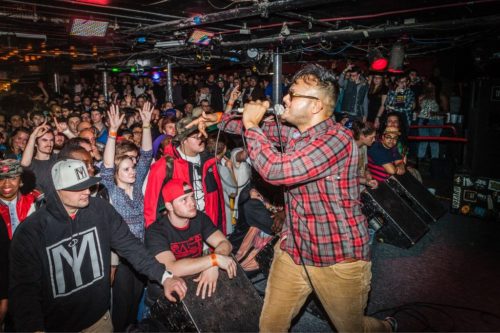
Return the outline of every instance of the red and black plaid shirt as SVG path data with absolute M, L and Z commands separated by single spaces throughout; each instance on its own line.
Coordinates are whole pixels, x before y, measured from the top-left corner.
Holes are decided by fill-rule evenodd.
M 290 202 L 286 202 L 287 221 L 284 234 L 286 241 L 282 242 L 283 249 L 289 253 L 296 264 L 301 264 L 300 255 L 291 237 L 287 237 L 289 221 L 291 219 L 297 244 L 306 265 L 321 266 L 329 266 L 349 258 L 365 260 L 369 260 L 369 237 L 366 219 L 362 213 L 359 199 L 358 150 L 350 131 L 341 125 L 335 123 L 332 119 L 328 119 L 302 133 L 294 127 L 282 126 L 281 137 L 286 153 L 279 152 L 274 145 L 278 142 L 278 128 L 274 121 L 264 123 L 263 128 L 252 128 L 245 132 L 248 145 L 248 150 L 253 166 L 265 180 L 274 185 L 285 185 L 288 189 Z M 229 115 L 225 115 L 219 127 L 230 133 L 241 133 L 242 127 L 241 121 L 231 120 Z

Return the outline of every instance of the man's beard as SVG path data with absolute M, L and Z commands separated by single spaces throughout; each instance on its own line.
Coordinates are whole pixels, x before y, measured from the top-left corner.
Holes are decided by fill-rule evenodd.
M 64 144 L 65 143 L 61 144 L 58 144 L 54 143 L 53 150 L 54 152 L 54 150 L 59 151 L 63 148 Z

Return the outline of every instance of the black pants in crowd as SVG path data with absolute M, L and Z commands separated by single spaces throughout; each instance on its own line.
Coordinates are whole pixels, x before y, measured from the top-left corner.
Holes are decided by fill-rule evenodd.
M 112 290 L 112 320 L 115 332 L 124 332 L 128 325 L 136 323 L 139 304 L 145 285 L 146 278 L 135 271 L 129 263 L 120 257 L 121 262 L 117 269 Z

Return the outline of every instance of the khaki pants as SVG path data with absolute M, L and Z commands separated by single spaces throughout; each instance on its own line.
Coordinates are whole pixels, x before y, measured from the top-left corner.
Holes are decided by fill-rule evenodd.
M 362 260 L 349 263 L 341 263 L 326 267 L 306 266 L 318 297 L 338 332 L 390 332 L 389 324 L 376 318 L 364 316 L 364 312 L 370 288 L 371 274 L 371 263 Z M 301 309 L 312 289 L 309 284 L 304 268 L 300 265 L 295 264 L 289 254 L 281 250 L 278 243 L 275 247 L 275 254 L 267 284 L 264 303 L 260 319 L 260 332 L 287 332 L 293 319 Z
M 89 327 L 81 331 L 84 333 L 112 333 L 113 331 L 113 327 L 111 318 L 110 313 L 108 310 L 98 321 Z

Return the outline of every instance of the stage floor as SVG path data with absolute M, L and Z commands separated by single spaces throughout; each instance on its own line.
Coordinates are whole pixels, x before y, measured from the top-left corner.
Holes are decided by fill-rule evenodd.
M 373 267 L 372 287 L 367 312 L 381 318 L 392 315 L 398 319 L 399 331 L 406 332 L 436 331 L 475 332 L 500 332 L 500 223 L 485 221 L 454 215 L 448 213 L 430 227 L 430 231 L 411 249 L 401 249 L 390 245 L 378 243 L 374 244 L 372 249 Z M 333 330 L 329 323 L 304 310 L 293 326 L 292 331 L 301 332 L 324 332 Z M 263 291 L 265 287 L 265 280 L 256 284 L 257 289 Z M 487 313 L 494 313 L 497 317 L 492 316 Z

